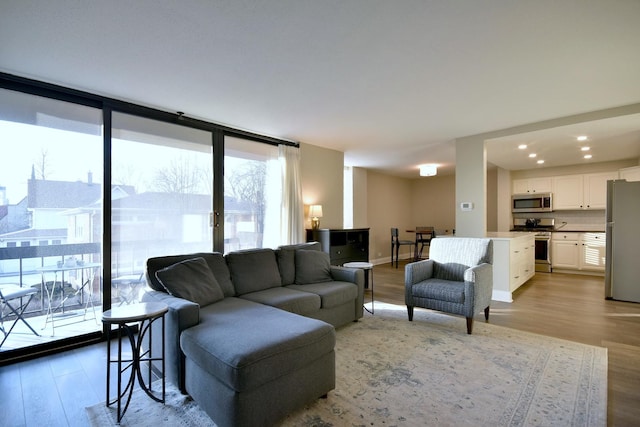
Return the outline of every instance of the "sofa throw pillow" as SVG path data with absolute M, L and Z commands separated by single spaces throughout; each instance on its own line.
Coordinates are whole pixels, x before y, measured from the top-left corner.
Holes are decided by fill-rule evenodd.
M 170 295 L 185 299 L 196 303 L 201 306 L 205 306 L 224 299 L 224 294 L 213 274 L 204 259 L 200 257 L 186 260 L 177 263 L 160 270 L 155 273 L 156 277 Z
M 329 254 L 321 251 L 311 250 L 297 250 L 295 256 L 295 264 L 296 268 L 295 277 L 295 283 L 300 285 L 318 283 L 332 281 L 330 259 Z
M 279 246 L 276 251 L 276 255 L 283 286 L 287 286 L 295 283 L 295 252 L 300 249 L 307 250 L 316 250 L 320 251 L 321 249 L 320 243 L 316 242 L 305 243 Z

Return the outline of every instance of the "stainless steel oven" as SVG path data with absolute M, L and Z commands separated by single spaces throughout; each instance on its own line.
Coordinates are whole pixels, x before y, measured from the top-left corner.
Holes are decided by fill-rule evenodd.
M 535 272 L 551 272 L 552 270 L 550 257 L 551 243 L 550 245 L 551 236 L 551 232 L 539 231 L 535 233 Z

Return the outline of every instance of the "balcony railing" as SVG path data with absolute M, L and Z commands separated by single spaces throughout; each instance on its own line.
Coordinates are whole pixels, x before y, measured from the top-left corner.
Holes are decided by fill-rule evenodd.
M 24 314 L 40 313 L 47 309 L 48 304 L 47 297 L 47 291 L 51 291 L 55 284 L 57 290 L 52 296 L 51 304 L 58 304 L 67 298 L 70 304 L 80 305 L 86 303 L 83 299 L 85 294 L 81 292 L 75 300 L 68 298 L 78 291 L 70 282 L 71 277 L 62 275 L 53 279 L 42 273 L 41 268 L 53 265 L 63 265 L 72 259 L 80 264 L 95 263 L 101 263 L 101 245 L 97 243 L 83 243 L 79 244 L 70 244 L 0 248 L 0 284 L 5 283 L 17 284 L 22 287 L 37 287 L 40 291 L 33 299 Z M 98 291 L 94 294 L 94 298 L 101 302 L 100 286 L 96 286 Z M 101 273 L 95 276 L 101 281 Z

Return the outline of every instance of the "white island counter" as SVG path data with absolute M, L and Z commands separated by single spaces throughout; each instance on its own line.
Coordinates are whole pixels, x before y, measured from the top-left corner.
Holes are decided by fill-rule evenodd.
M 492 299 L 497 301 L 512 302 L 512 293 L 535 274 L 535 242 L 533 233 L 523 232 L 488 232 L 485 237 L 493 239 L 493 288 Z

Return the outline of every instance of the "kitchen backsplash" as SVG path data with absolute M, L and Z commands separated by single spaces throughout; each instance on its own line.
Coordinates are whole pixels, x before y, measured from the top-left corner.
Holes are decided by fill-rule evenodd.
M 581 211 L 578 210 L 574 211 L 560 211 L 541 213 L 514 213 L 513 218 L 555 218 L 555 228 L 566 231 L 604 231 L 606 219 L 604 210 L 587 210 Z

